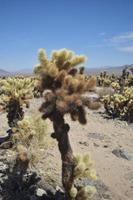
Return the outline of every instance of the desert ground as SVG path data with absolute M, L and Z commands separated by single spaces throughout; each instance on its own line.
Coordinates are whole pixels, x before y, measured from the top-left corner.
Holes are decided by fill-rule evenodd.
M 85 153 L 90 152 L 95 163 L 95 167 L 98 175 L 98 178 L 101 184 L 100 189 L 101 190 L 99 199 L 126 200 L 133 200 L 133 125 L 123 121 L 110 119 L 103 113 L 105 109 L 101 108 L 97 111 L 86 110 L 87 120 L 87 125 L 84 126 L 79 124 L 78 122 L 74 122 L 66 115 L 66 122 L 71 126 L 70 133 L 70 139 L 74 154 L 81 153 Z M 41 153 L 39 156 L 39 161 L 36 166 L 39 171 L 42 177 L 40 184 L 44 184 L 44 180 L 49 182 L 54 185 L 61 185 L 61 160 L 56 141 L 51 138 L 50 134 L 52 131 L 52 125 L 50 121 L 46 120 L 47 124 L 47 134 L 49 135 L 47 143 L 48 144 L 48 148 L 41 149 Z M 40 116 L 38 109 L 41 104 L 42 99 L 33 99 L 30 104 L 30 108 L 25 111 L 25 114 L 33 117 L 38 114 Z M 0 134 L 4 134 L 8 128 L 6 117 L 6 113 L 0 114 Z M 127 157 L 117 156 L 111 152 L 116 149 L 124 149 L 128 155 Z

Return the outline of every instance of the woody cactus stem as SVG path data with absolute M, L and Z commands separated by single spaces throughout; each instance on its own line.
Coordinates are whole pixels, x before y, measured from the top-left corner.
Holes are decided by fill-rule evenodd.
M 23 109 L 20 104 L 18 100 L 12 99 L 8 102 L 10 103 L 7 105 L 7 109 L 8 115 L 7 113 L 8 123 L 11 128 L 16 126 L 16 125 L 18 121 L 23 119 L 24 115 L 24 113 Z
M 69 139 L 68 134 L 68 132 L 70 128 L 68 124 L 65 124 L 65 122 L 63 117 L 57 110 L 52 116 L 51 120 L 53 121 L 53 127 L 55 132 L 52 135 L 52 137 L 56 138 L 58 142 L 58 144 L 59 150 L 61 154 L 62 164 L 62 183 L 64 188 L 66 192 L 66 200 L 71 200 L 71 198 L 69 194 L 69 192 L 73 184 L 74 179 L 73 181 L 74 174 L 73 176 L 74 171 L 74 167 L 73 154 Z

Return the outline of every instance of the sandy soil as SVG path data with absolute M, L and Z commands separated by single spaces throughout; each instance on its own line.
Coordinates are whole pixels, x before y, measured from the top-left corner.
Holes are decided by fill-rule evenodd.
M 72 122 L 68 116 L 66 116 L 66 120 L 70 125 L 71 128 L 70 133 L 71 143 L 74 153 L 82 153 L 91 152 L 95 165 L 99 177 L 110 190 L 114 200 L 133 200 L 133 161 L 129 161 L 125 159 L 116 157 L 112 152 L 113 149 L 120 148 L 126 149 L 130 153 L 133 155 L 133 125 L 129 125 L 125 122 L 105 118 L 99 111 L 87 111 L 87 116 L 88 122 L 86 126 L 82 126 L 77 122 Z M 51 147 L 43 152 L 43 148 L 40 157 L 41 162 L 39 163 L 41 174 L 47 174 L 47 176 L 53 183 L 60 182 L 61 166 L 60 156 L 58 150 L 57 144 L 55 140 L 50 146 Z M 32 100 L 30 110 L 26 111 L 26 115 L 34 115 L 38 112 L 37 110 L 42 100 Z M 0 133 L 7 129 L 7 124 L 5 114 L 0 115 L 0 129 Z M 48 132 L 51 133 L 52 129 L 52 124 L 47 120 L 48 126 Z M 50 140 L 54 140 L 51 137 Z

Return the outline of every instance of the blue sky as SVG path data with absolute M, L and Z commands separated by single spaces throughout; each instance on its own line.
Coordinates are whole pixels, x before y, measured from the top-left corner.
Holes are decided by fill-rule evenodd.
M 12 71 L 27 68 L 32 68 L 37 62 L 37 52 L 39 48 L 45 48 L 49 54 L 53 49 L 68 48 L 73 50 L 78 54 L 85 54 L 88 58 L 86 65 L 88 67 L 99 67 L 108 65 L 110 66 L 114 66 L 133 63 L 133 22 L 132 18 L 133 8 L 133 0 L 0 0 L 0 68 Z

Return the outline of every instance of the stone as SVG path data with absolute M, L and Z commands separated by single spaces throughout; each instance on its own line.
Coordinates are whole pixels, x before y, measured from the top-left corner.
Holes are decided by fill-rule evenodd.
M 102 147 L 107 148 L 108 148 L 108 145 L 105 145 Z
M 38 187 L 44 189 L 42 190 L 46 191 L 47 195 L 43 195 L 46 196 L 47 196 L 47 200 L 48 200 L 49 197 L 50 199 L 50 200 L 54 197 L 56 193 L 56 189 L 50 184 L 46 182 L 44 181 L 46 180 L 41 179 L 39 183 L 38 182 Z
M 95 147 L 99 147 L 100 145 L 94 142 L 93 144 Z
M 75 184 L 77 188 L 83 187 L 88 185 L 93 186 L 95 186 L 97 191 L 97 193 L 95 194 L 93 199 L 96 200 L 102 200 L 104 199 L 113 200 L 112 194 L 111 193 L 108 187 L 100 180 L 94 181 L 87 178 L 82 178 L 78 180 L 76 180 Z
M 81 141 L 78 143 L 84 146 L 89 146 L 89 144 L 85 141 L 83 142 Z
M 87 92 L 81 96 L 85 97 L 83 98 L 86 98 L 91 101 L 95 101 L 99 100 L 100 96 L 98 94 L 94 93 L 91 93 Z
M 105 136 L 99 133 L 89 133 L 88 136 L 90 138 L 101 140 L 104 140 Z
M 61 187 L 57 186 L 56 187 L 56 191 L 60 191 L 60 192 L 64 193 L 63 189 Z
M 120 157 L 127 160 L 132 161 L 133 161 L 133 155 L 130 154 L 127 150 L 123 149 L 117 149 L 119 148 L 115 149 L 111 152 L 114 154 L 114 155 L 120 158 Z
M 6 173 L 6 171 L 8 167 L 7 165 L 0 161 L 0 173 Z
M 43 195 L 47 195 L 46 191 L 42 189 L 38 188 L 36 192 L 36 194 L 38 197 L 42 197 Z
M 129 182 L 130 180 L 133 185 L 133 171 L 128 172 L 125 176 L 125 178 L 129 180 Z

